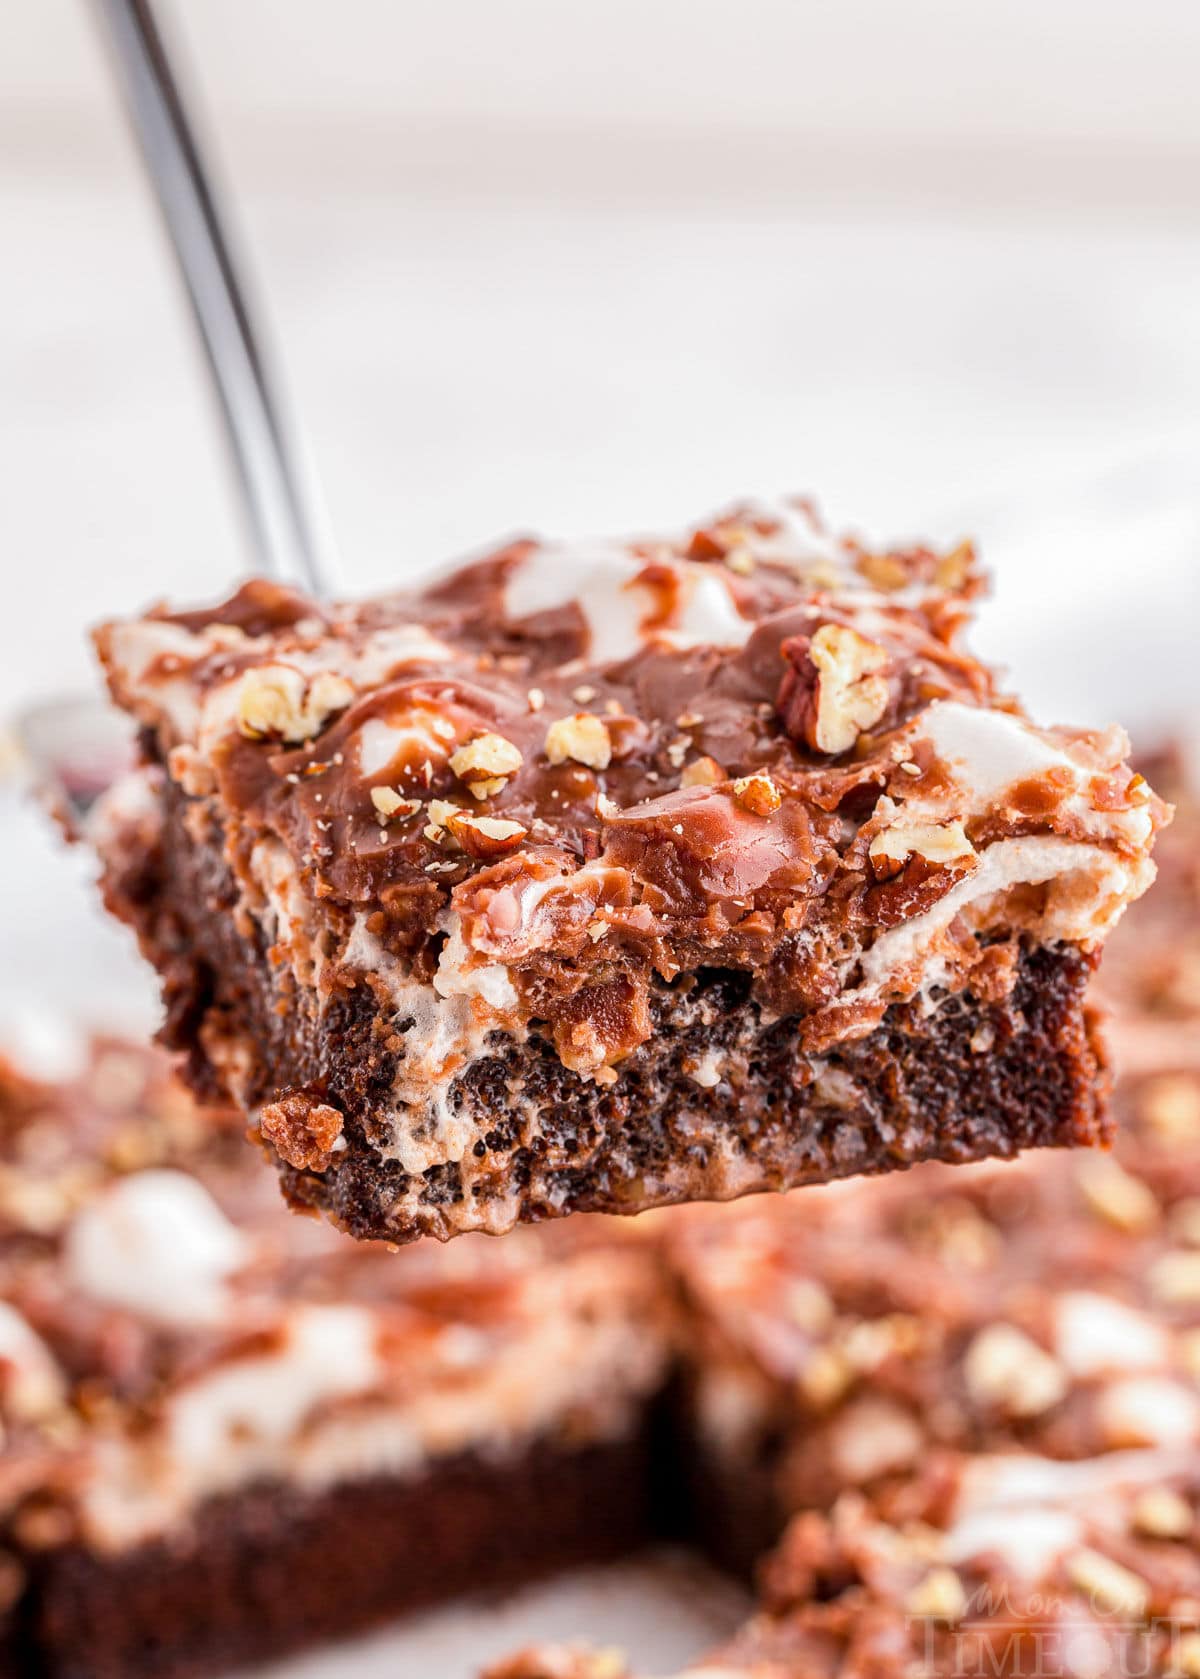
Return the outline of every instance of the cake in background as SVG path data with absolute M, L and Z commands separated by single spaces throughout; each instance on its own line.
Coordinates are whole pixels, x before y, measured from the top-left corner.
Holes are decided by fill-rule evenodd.
M 170 1076 L 163 1055 L 117 1042 L 97 1042 L 82 1077 L 53 1087 L 0 1067 L 0 1587 L 5 1605 L 7 1670 L 26 1679 L 130 1679 L 209 1673 L 348 1633 L 458 1592 L 521 1582 L 555 1569 L 626 1553 L 650 1534 L 651 1406 L 666 1377 L 668 1306 L 635 1227 L 583 1220 L 496 1244 L 480 1239 L 395 1253 L 286 1213 L 268 1167 L 247 1155 L 240 1117 L 201 1108 Z

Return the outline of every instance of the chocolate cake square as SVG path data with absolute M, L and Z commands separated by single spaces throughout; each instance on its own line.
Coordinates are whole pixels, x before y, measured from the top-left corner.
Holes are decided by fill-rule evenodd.
M 1104 1060 L 1084 993 L 1101 941 L 1153 875 L 1148 850 L 1165 809 L 1128 765 L 1122 732 L 1036 728 L 961 643 L 978 577 L 971 548 L 874 551 L 828 537 L 799 506 L 739 509 L 677 539 L 570 547 L 520 540 L 419 592 L 332 607 L 261 581 L 207 611 L 156 611 L 103 627 L 97 641 L 113 697 L 141 724 L 145 767 L 108 799 L 96 822 L 109 905 L 133 925 L 164 981 L 167 1044 L 186 1052 L 189 1076 L 202 1096 L 228 1095 L 248 1111 L 296 1206 L 318 1208 L 351 1234 L 402 1242 L 598 1210 L 616 1212 L 827 1181 L 937 1159 L 956 1162 L 1105 1139 Z

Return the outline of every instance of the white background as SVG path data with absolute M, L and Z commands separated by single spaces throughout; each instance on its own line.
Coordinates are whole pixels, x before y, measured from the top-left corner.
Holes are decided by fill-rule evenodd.
M 815 490 L 834 519 L 882 535 L 979 533 L 1000 577 L 989 647 L 1054 715 L 1142 720 L 1168 679 L 1182 703 L 1194 700 L 1200 348 L 1200 8 L 1186 0 L 658 0 L 195 0 L 177 8 L 324 479 L 349 589 L 380 585 L 519 527 L 565 534 L 671 525 L 749 491 Z M 0 705 L 89 680 L 82 628 L 107 610 L 220 590 L 245 559 L 198 362 L 83 0 L 41 0 L 0 22 L 0 538 L 12 589 L 0 627 Z M 1118 618 L 1120 646 L 1096 649 L 1095 632 Z
M 1200 9 L 1190 0 L 399 0 L 194 0 L 176 8 L 324 483 L 349 590 L 378 587 L 519 527 L 574 534 L 673 525 L 747 492 L 816 491 L 833 519 L 881 536 L 978 534 L 998 576 L 983 640 L 1045 717 L 1130 722 L 1148 737 L 1200 701 L 1200 98 Z M 92 680 L 83 641 L 88 622 L 157 597 L 214 595 L 246 562 L 201 368 L 83 0 L 40 0 L 0 15 L 0 539 L 6 587 L 0 618 L 0 712 Z M 80 875 L 9 800 L 3 801 L 0 1008 L 67 997 L 99 1012 L 146 995 L 121 936 L 96 930 Z M 619 1578 L 607 1588 L 543 1600 L 494 1628 L 453 1611 L 333 1672 L 466 1675 L 478 1652 L 574 1624 L 667 1664 L 710 1629 L 679 1621 L 676 1589 Z

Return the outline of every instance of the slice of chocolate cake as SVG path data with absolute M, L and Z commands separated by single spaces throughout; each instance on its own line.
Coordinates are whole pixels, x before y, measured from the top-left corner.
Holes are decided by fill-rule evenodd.
M 593 1210 L 624 1211 L 873 1173 L 931 1158 L 959 1161 L 1104 1138 L 1102 1061 L 1083 994 L 1100 942 L 1153 875 L 1148 849 L 1164 808 L 1126 764 L 1122 733 L 1036 728 L 961 645 L 977 577 L 970 548 L 876 552 L 828 540 L 801 507 L 738 510 L 681 538 L 570 548 L 520 541 L 418 593 L 330 607 L 267 583 L 250 583 L 220 607 L 109 623 L 97 639 L 113 696 L 142 726 L 146 767 L 98 820 L 109 905 L 132 924 L 163 977 L 169 1045 L 184 1050 L 198 1090 L 229 1095 L 253 1114 L 295 1204 L 319 1208 L 350 1233 L 400 1242 Z
M 240 1115 L 203 1111 L 167 1076 L 163 1057 L 102 1043 L 80 1081 L 52 1088 L 0 1068 L 0 1608 L 10 1670 L 24 1679 L 126 1679 L 209 1674 L 350 1632 L 460 1592 L 522 1582 L 563 1566 L 627 1553 L 650 1533 L 650 1414 L 670 1353 L 667 1310 L 654 1263 L 632 1226 L 600 1229 L 590 1219 L 510 1238 L 388 1252 L 284 1212 L 270 1171 L 247 1160 Z

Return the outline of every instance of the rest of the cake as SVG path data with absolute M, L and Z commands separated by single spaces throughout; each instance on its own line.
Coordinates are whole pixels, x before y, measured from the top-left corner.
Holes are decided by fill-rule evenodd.
M 594 1210 L 625 1211 L 883 1171 L 934 1157 L 955 1162 L 1104 1138 L 1102 1061 L 1083 994 L 1101 940 L 1153 875 L 1148 850 L 1164 809 L 1126 762 L 1122 733 L 1035 728 L 961 644 L 977 579 L 971 549 L 873 552 L 823 537 L 802 507 L 741 510 L 677 539 L 571 548 L 520 541 L 418 593 L 330 607 L 266 583 L 250 583 L 220 607 L 109 623 L 97 639 L 113 696 L 141 724 L 146 768 L 109 799 L 97 822 L 110 906 L 132 923 L 164 979 L 167 1031 L 202 1094 L 227 1093 L 253 1114 L 294 1202 L 321 1209 L 352 1234 L 404 1241 Z
M 238 1115 L 203 1110 L 168 1076 L 164 1057 L 122 1043 L 98 1043 L 82 1076 L 46 1086 L 0 1064 L 0 1672 L 26 1679 L 174 1679 L 215 1673 L 354 1631 L 455 1593 L 516 1584 L 563 1566 L 625 1554 L 651 1531 L 650 1415 L 670 1357 L 669 1312 L 654 1264 L 632 1226 L 600 1229 L 590 1220 L 517 1234 L 500 1249 L 483 1238 L 393 1253 L 286 1213 L 267 1166 L 248 1157 Z
M 1196 1453 L 1200 1437 L 1200 1147 L 1181 1150 L 1048 1157 L 955 1170 L 937 1167 L 885 1184 L 810 1192 L 803 1203 L 692 1221 L 673 1237 L 674 1267 L 687 1296 L 692 1333 L 684 1414 L 701 1523 L 708 1547 L 727 1563 L 745 1572 L 798 1509 L 828 1510 L 847 1489 L 876 1499 L 905 1484 L 938 1453 L 1024 1451 L 1052 1460 L 1084 1460 L 1137 1448 Z
M 829 1513 L 798 1516 L 763 1569 L 759 1610 L 727 1645 L 682 1673 L 678 1679 L 983 1679 L 1130 1679 L 1189 1679 L 1200 1670 L 1200 1552 L 1195 1541 L 1200 1485 L 1194 1462 L 1135 1453 L 1080 1465 L 1052 1465 L 1014 1455 L 995 1460 L 952 1455 L 910 1479 L 901 1500 L 890 1505 L 848 1493 Z M 633 1679 L 621 1649 L 549 1645 L 529 1649 L 490 1668 L 485 1679 Z

